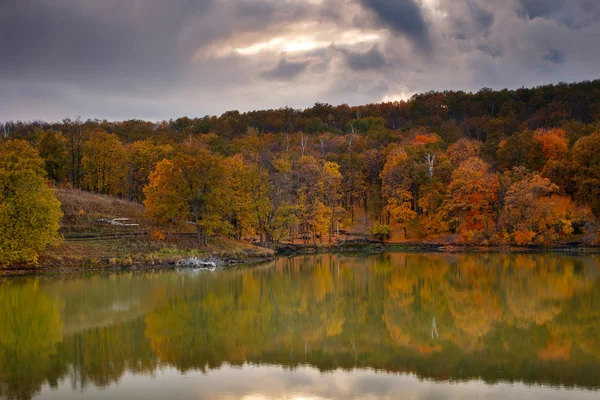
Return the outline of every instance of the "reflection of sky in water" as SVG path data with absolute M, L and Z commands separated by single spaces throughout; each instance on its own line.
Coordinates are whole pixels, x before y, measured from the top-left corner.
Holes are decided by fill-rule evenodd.
M 176 369 L 166 368 L 151 375 L 139 375 L 125 374 L 119 383 L 102 389 L 90 387 L 83 392 L 73 391 L 70 384 L 63 381 L 55 391 L 44 385 L 38 399 L 73 399 L 130 398 L 133 392 L 138 399 L 167 399 L 230 400 L 234 399 L 255 400 L 279 399 L 292 400 L 353 399 L 375 400 L 392 399 L 421 399 L 425 400 L 456 399 L 597 399 L 600 394 L 592 391 L 552 388 L 519 384 L 507 384 L 487 385 L 480 381 L 461 383 L 435 382 L 419 379 L 415 376 L 379 373 L 370 370 L 338 371 L 326 373 L 307 367 L 286 370 L 280 367 L 260 367 L 247 365 L 241 368 L 226 366 L 205 374 L 201 372 L 189 372 L 182 375 Z

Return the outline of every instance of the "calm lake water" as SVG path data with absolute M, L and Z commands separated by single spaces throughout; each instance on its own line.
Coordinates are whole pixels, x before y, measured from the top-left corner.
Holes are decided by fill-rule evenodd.
M 209 273 L 167 271 L 2 279 L 0 283 L 0 399 L 98 399 L 102 398 L 185 399 L 427 399 L 468 398 L 591 399 L 600 397 L 600 256 L 477 254 L 386 254 L 374 256 L 312 256 L 281 259 L 264 266 Z

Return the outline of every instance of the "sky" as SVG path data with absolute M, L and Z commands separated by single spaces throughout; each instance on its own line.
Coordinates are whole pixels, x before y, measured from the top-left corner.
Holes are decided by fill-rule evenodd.
M 316 102 L 353 105 L 406 99 L 416 93 L 432 90 L 455 90 L 476 91 L 484 87 L 495 89 L 529 87 L 550 83 L 569 82 L 600 78 L 600 0 L 0 0 L 0 120 L 35 120 L 58 121 L 68 117 L 117 120 L 132 119 L 160 120 L 187 116 L 219 115 L 228 110 L 244 111 L 285 107 L 307 108 Z

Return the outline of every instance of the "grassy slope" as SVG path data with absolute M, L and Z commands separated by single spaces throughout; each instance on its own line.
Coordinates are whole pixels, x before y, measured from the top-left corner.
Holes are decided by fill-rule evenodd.
M 61 202 L 64 215 L 61 225 L 61 232 L 65 238 L 64 244 L 49 249 L 40 255 L 40 265 L 46 267 L 85 267 L 120 266 L 170 263 L 189 256 L 210 257 L 240 260 L 273 256 L 273 251 L 227 238 L 212 238 L 207 248 L 198 246 L 191 232 L 168 226 L 155 226 L 144 217 L 144 207 L 140 204 L 77 190 L 59 189 L 57 195 Z M 130 218 L 126 223 L 140 225 L 129 227 L 117 226 L 98 221 L 98 219 Z M 150 233 L 157 227 L 165 236 L 165 240 L 151 240 Z

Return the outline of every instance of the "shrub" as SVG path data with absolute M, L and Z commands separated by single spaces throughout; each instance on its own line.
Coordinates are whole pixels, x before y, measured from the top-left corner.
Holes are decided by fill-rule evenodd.
M 389 240 L 391 236 L 392 229 L 389 225 L 385 225 L 377 223 L 376 222 L 371 229 L 371 234 L 376 237 L 379 241 L 382 241 Z

